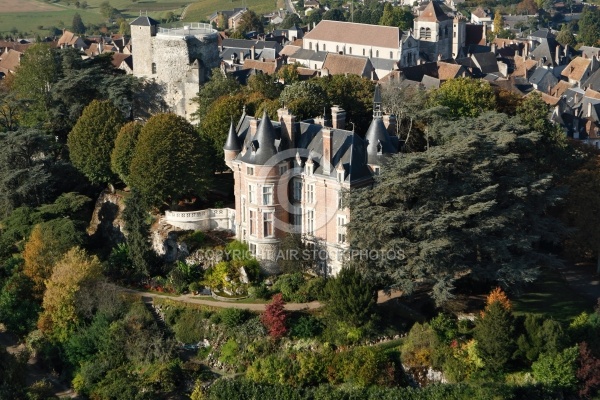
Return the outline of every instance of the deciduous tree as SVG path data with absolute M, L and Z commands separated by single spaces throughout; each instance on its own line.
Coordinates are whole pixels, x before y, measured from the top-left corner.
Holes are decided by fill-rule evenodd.
M 79 248 L 73 248 L 65 254 L 63 258 L 57 263 L 48 281 L 43 300 L 43 311 L 38 322 L 38 328 L 60 341 L 65 341 L 75 329 L 81 320 L 81 311 L 78 303 L 86 296 L 91 296 L 93 286 L 101 277 L 102 266 L 96 256 L 91 257 L 83 250 Z
M 143 125 L 138 122 L 129 122 L 122 127 L 117 135 L 112 153 L 111 154 L 111 170 L 118 175 L 124 183 L 128 184 L 131 163 L 135 150 L 139 134 L 141 131 Z
M 433 92 L 432 97 L 433 104 L 437 104 L 447 107 L 451 110 L 452 114 L 461 117 L 474 117 L 485 111 L 494 110 L 496 106 L 494 92 L 489 83 L 483 80 L 479 80 L 459 77 L 459 78 L 449 80 L 443 83 L 440 88 Z
M 84 110 L 68 137 L 67 143 L 69 148 L 72 163 L 78 169 L 93 183 L 102 183 L 109 182 L 114 176 L 111 169 L 111 155 L 117 135 L 124 121 L 123 114 L 109 101 L 101 101 L 93 100 Z
M 212 171 L 207 167 L 209 150 L 207 145 L 203 143 L 193 126 L 183 118 L 172 114 L 158 114 L 153 117 L 145 124 L 140 133 L 133 158 L 131 163 L 129 180 L 132 187 L 136 188 L 150 204 L 159 204 L 168 200 L 178 200 L 181 196 L 191 194 L 202 195 L 205 191 Z

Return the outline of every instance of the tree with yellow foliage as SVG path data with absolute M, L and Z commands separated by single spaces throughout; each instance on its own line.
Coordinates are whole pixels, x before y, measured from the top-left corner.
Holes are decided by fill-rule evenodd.
M 81 320 L 82 314 L 81 304 L 88 301 L 93 295 L 93 288 L 101 277 L 102 265 L 96 256 L 91 257 L 82 249 L 75 247 L 68 251 L 56 265 L 48 282 L 42 305 L 43 311 L 38 321 L 38 329 L 60 341 L 65 341 L 75 329 Z

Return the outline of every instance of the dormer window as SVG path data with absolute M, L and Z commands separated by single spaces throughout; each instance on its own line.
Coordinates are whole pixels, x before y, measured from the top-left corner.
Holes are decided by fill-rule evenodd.
M 379 166 L 375 166 L 374 168 L 373 166 L 373 171 L 374 175 L 378 176 L 380 173 L 380 168 Z
M 380 140 L 378 140 L 377 149 L 377 154 L 380 155 L 382 154 L 382 148 L 383 148 L 382 144 Z
M 256 152 L 258 148 L 258 142 L 255 140 L 253 140 L 250 145 L 251 146 L 251 150 L 254 152 Z
M 314 165 L 312 161 L 310 159 L 306 164 L 306 174 L 309 175 L 313 175 L 314 171 Z
M 337 181 L 341 183 L 342 182 L 344 181 L 344 171 L 342 171 L 338 170 L 337 173 Z

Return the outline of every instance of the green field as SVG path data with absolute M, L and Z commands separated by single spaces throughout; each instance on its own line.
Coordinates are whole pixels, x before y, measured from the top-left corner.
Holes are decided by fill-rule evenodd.
M 185 21 L 193 22 L 202 21 L 207 21 L 209 16 L 214 12 L 218 10 L 224 10 L 242 7 L 245 6 L 253 10 L 258 13 L 268 13 L 274 11 L 282 6 L 283 2 L 280 0 L 245 0 L 242 4 L 242 0 L 204 0 L 191 4 L 186 12 Z
M 47 35 L 50 27 L 70 29 L 73 16 L 77 11 L 81 16 L 85 24 L 99 24 L 107 21 L 99 13 L 99 6 L 104 0 L 86 0 L 88 5 L 87 9 L 79 9 L 75 7 L 75 0 L 60 0 L 59 2 L 50 4 L 41 0 L 0 0 L 0 6 L 4 6 L 9 11 L 0 13 L 0 34 L 5 35 L 14 29 L 32 36 L 39 34 L 43 36 Z M 184 20 L 188 22 L 206 22 L 211 14 L 216 11 L 246 6 L 254 10 L 258 13 L 267 13 L 283 7 L 283 0 L 245 0 L 242 4 L 242 0 L 205 0 L 199 1 L 187 0 L 144 0 L 140 1 L 122 0 L 109 0 L 109 4 L 121 12 L 126 19 L 131 20 L 138 16 L 140 12 L 160 21 L 171 11 L 177 16 L 181 16 L 184 10 L 188 5 Z M 41 6 L 43 11 L 38 10 Z

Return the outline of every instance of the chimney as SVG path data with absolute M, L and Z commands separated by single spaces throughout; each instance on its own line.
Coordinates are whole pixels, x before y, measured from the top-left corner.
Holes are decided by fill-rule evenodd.
M 255 118 L 254 118 L 249 121 L 249 130 L 250 138 L 251 138 L 256 134 L 259 121 Z
M 555 61 L 556 65 L 560 65 L 561 59 L 561 52 L 560 47 L 558 44 L 555 49 Z
M 383 118 L 383 122 L 385 127 L 388 132 L 388 134 L 392 136 L 396 136 L 397 119 L 396 119 L 395 115 L 384 115 Z
M 524 44 L 523 56 L 526 60 L 529 55 L 529 43 L 527 40 Z
M 250 59 L 253 60 L 255 59 L 255 46 L 251 46 L 250 51 Z
M 323 145 L 322 161 L 321 163 L 323 168 L 323 172 L 325 175 L 329 175 L 332 169 L 331 163 L 332 161 L 331 155 L 332 149 L 332 141 L 333 131 L 328 128 L 322 128 L 323 141 L 322 139 Z
M 491 52 L 494 54 L 496 54 L 496 44 L 493 42 L 492 41 L 490 48 L 491 46 Z
M 240 51 L 239 56 L 239 64 L 243 64 L 244 62 L 244 52 L 242 51 Z
M 345 127 L 346 111 L 340 107 L 336 105 L 335 106 L 331 107 L 332 119 L 332 127 L 335 129 L 345 129 Z
M 442 59 L 442 55 L 443 54 L 439 53 L 437 59 L 439 61 L 443 60 Z
M 291 114 L 287 108 L 280 108 L 277 112 L 279 121 L 281 125 L 282 137 L 285 137 L 289 144 L 289 148 L 295 148 L 295 116 Z
M 590 102 L 588 102 L 587 113 L 587 117 L 591 117 L 592 111 L 592 103 Z

